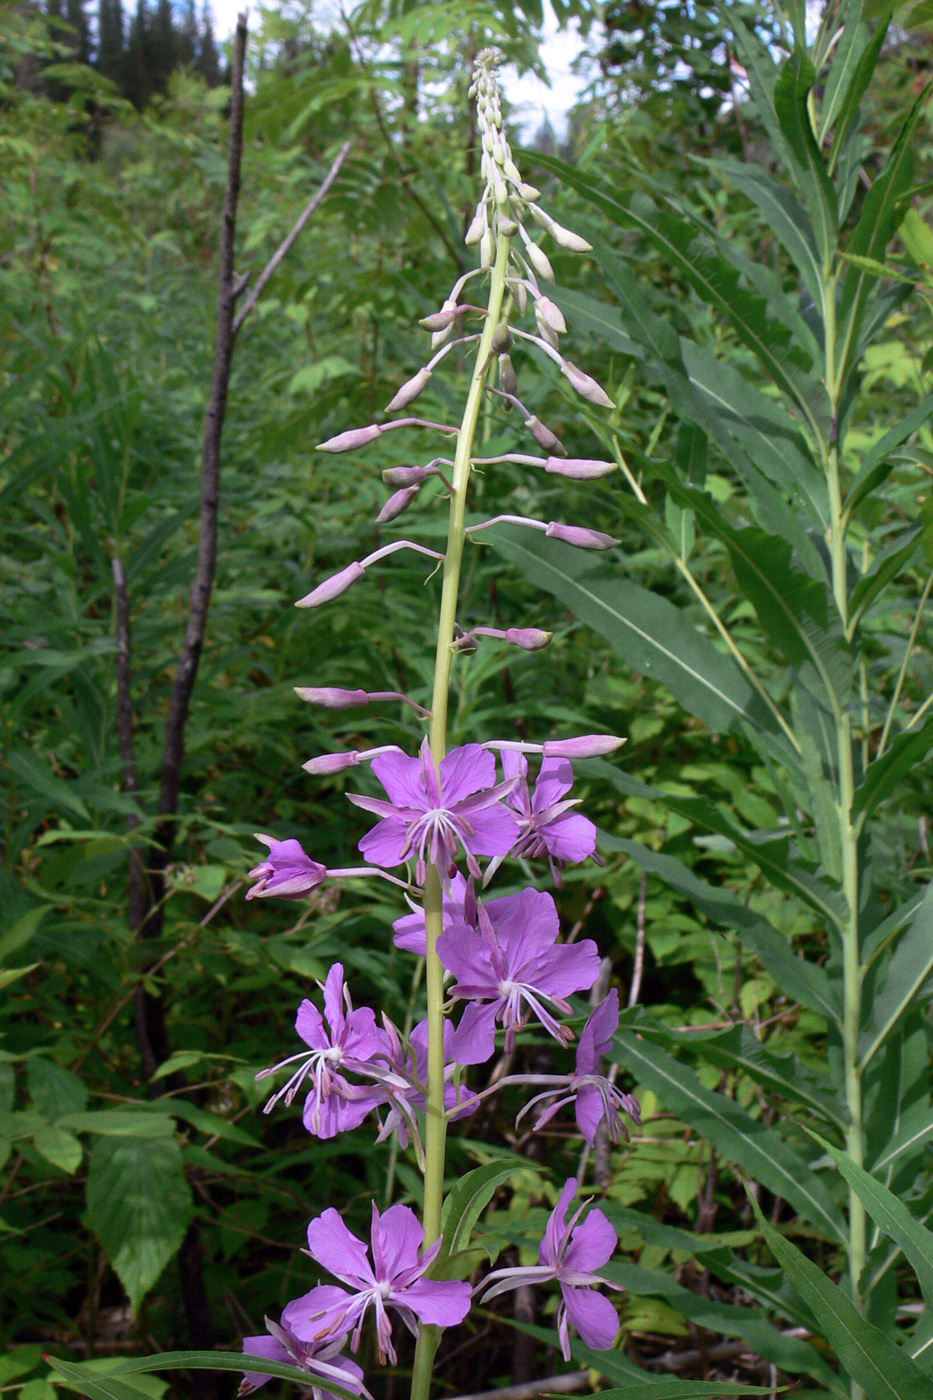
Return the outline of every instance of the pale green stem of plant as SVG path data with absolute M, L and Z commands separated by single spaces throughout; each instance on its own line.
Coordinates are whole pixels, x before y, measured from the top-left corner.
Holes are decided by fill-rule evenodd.
M 909 731 L 927 712 L 933 704 L 933 692 L 923 703 L 915 714 L 905 726 L 905 732 Z
M 477 354 L 458 438 L 453 472 L 448 541 L 444 564 L 430 730 L 430 747 L 435 764 L 439 765 L 446 753 L 448 711 L 453 642 L 465 540 L 466 501 L 474 443 L 492 351 L 492 340 L 500 320 L 505 290 L 510 240 L 500 233 L 490 286 L 486 321 Z M 447 1122 L 444 1099 L 444 1003 L 443 968 L 435 948 L 443 929 L 443 894 L 439 873 L 432 865 L 428 870 L 424 904 L 427 948 L 425 964 L 428 1013 L 428 1091 L 426 1097 L 425 1130 L 424 1229 L 427 1246 L 441 1234 Z M 421 1327 L 413 1366 L 411 1400 L 428 1400 L 433 1361 L 440 1335 L 438 1327 Z
M 893 695 L 879 743 L 876 757 L 880 757 L 886 748 L 909 665 L 917 640 L 926 603 L 933 588 L 933 573 L 931 573 L 920 598 L 904 657 L 899 672 Z M 911 728 L 919 716 L 919 712 L 906 727 Z
M 841 929 L 843 961 L 843 1019 L 842 1030 L 845 1094 L 850 1121 L 846 1130 L 846 1147 L 850 1160 L 863 1167 L 865 1143 L 863 1120 L 861 1067 L 858 1051 L 858 1039 L 861 1020 L 863 971 L 860 958 L 858 828 L 853 819 L 855 772 L 851 716 L 847 706 L 834 701 L 839 775 L 838 812 L 843 889 L 848 911 Z M 833 593 L 843 629 L 848 626 L 847 554 L 838 447 L 833 443 L 824 457 L 830 507 L 829 547 L 831 556 Z M 865 1208 L 856 1193 L 850 1187 L 848 1258 L 851 1296 L 856 1307 L 864 1314 L 866 1304 L 859 1286 L 866 1259 L 867 1224 Z M 836 347 L 835 290 L 833 279 L 827 279 L 824 312 L 826 319 L 826 380 L 834 414 L 838 411 L 839 387 L 836 381 L 834 355 Z M 850 1392 L 852 1400 L 864 1400 L 863 1388 L 853 1381 Z

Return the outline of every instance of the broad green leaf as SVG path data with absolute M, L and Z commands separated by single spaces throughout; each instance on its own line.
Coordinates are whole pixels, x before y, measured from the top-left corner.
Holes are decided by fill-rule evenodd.
M 722 655 L 669 601 L 624 579 L 611 564 L 588 557 L 584 552 L 516 527 L 497 527 L 483 535 L 537 585 L 551 592 L 580 619 L 599 632 L 632 667 L 663 682 L 688 712 L 695 714 L 715 731 L 738 729 L 746 721 L 768 730 L 775 728 L 773 718 L 730 657 Z
M 88 1090 L 80 1078 L 71 1071 L 53 1061 L 42 1056 L 34 1056 L 27 1063 L 27 1082 L 29 1094 L 37 1108 L 49 1122 L 55 1122 L 67 1114 L 83 1113 L 88 1099 Z
M 919 728 L 906 730 L 897 736 L 881 757 L 876 759 L 869 765 L 861 784 L 854 794 L 852 811 L 854 816 L 862 812 L 867 817 L 879 803 L 896 793 L 902 778 L 919 764 L 925 761 L 933 745 L 933 718 L 928 718 Z
M 181 1150 L 174 1138 L 101 1138 L 95 1142 L 90 1156 L 87 1187 L 87 1218 L 128 1294 L 134 1312 L 181 1245 L 193 1212 L 190 1188 L 185 1178 Z
M 443 1243 L 439 1258 L 444 1259 L 455 1252 L 463 1250 L 469 1245 L 475 1225 L 500 1186 L 504 1185 L 518 1171 L 527 1170 L 527 1161 L 517 1157 L 506 1157 L 473 1169 L 460 1179 L 445 1199 L 442 1215 L 442 1227 Z
M 807 100 L 816 80 L 815 70 L 807 55 L 796 49 L 786 61 L 774 89 L 775 111 L 789 147 L 793 154 L 799 177 L 797 183 L 806 201 L 823 267 L 828 272 L 836 243 L 838 228 L 838 208 L 837 197 L 811 126 Z
M 814 1264 L 794 1245 L 780 1234 L 765 1218 L 754 1199 L 749 1197 L 769 1247 L 787 1272 L 801 1296 L 808 1305 L 845 1371 L 865 1392 L 869 1400 L 929 1400 L 929 1378 L 885 1333 L 861 1317 L 847 1293 L 829 1280 L 823 1270 Z
M 181 1351 L 113 1362 L 106 1376 L 95 1375 L 94 1363 L 73 1363 L 48 1355 L 48 1362 L 70 1388 L 99 1400 L 138 1400 L 139 1389 L 131 1388 L 125 1377 L 166 1370 L 211 1370 L 240 1373 L 246 1369 L 243 1352 Z M 290 1364 L 262 1358 L 262 1373 L 308 1386 L 308 1372 Z M 328 1390 L 344 1400 L 359 1400 L 358 1396 L 328 1379 Z M 124 1390 L 84 1388 L 94 1386 L 113 1386 L 122 1382 Z
M 892 1029 L 906 1012 L 933 971 L 933 883 L 930 883 L 909 927 L 901 937 L 888 965 L 886 980 L 871 1009 L 871 1021 L 859 1039 L 859 1052 L 864 1069 Z
M 673 1112 L 713 1144 L 725 1158 L 795 1206 L 807 1220 L 833 1240 L 844 1241 L 846 1234 L 841 1212 L 825 1182 L 813 1172 L 808 1163 L 789 1148 L 776 1131 L 755 1120 L 733 1100 L 705 1088 L 690 1068 L 629 1032 L 620 1030 L 614 1038 L 612 1057 L 620 1061 Z
M 933 1235 L 920 1221 L 915 1218 L 901 1200 L 847 1155 L 815 1133 L 810 1133 L 835 1162 L 841 1174 L 862 1202 L 871 1219 L 898 1245 L 915 1270 L 927 1306 L 933 1306 Z
M 693 1323 L 715 1333 L 742 1337 L 758 1355 L 787 1371 L 807 1374 L 823 1382 L 837 1395 L 845 1395 L 833 1370 L 811 1345 L 798 1339 L 784 1336 L 756 1310 L 727 1304 L 694 1293 L 676 1282 L 672 1275 L 646 1269 L 631 1263 L 612 1260 L 601 1269 L 603 1276 L 637 1296 L 661 1296 Z
M 605 840 L 606 849 L 623 851 L 642 869 L 655 873 L 690 900 L 710 918 L 735 930 L 771 973 L 787 996 L 835 1022 L 840 1015 L 829 980 L 821 968 L 796 956 L 789 946 L 786 937 L 726 888 L 709 885 L 679 860 L 664 853 L 656 853 L 642 843 L 608 836 Z
M 33 1144 L 37 1151 L 50 1163 L 70 1175 L 76 1171 L 82 1160 L 83 1152 L 80 1140 L 57 1124 L 50 1124 L 37 1131 L 33 1139 Z
M 19 1400 L 56 1400 L 57 1393 L 54 1387 L 44 1378 L 34 1378 L 26 1383 L 19 1391 Z

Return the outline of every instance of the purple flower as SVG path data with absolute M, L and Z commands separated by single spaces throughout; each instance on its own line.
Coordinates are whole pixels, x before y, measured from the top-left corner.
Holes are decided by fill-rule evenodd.
M 599 954 L 592 939 L 569 945 L 558 945 L 559 919 L 553 899 L 547 893 L 528 888 L 517 895 L 498 899 L 478 908 L 480 932 L 468 938 L 455 931 L 444 933 L 438 941 L 438 952 L 444 966 L 458 978 L 452 994 L 470 1001 L 450 1044 L 454 1060 L 463 1065 L 485 1062 L 494 1052 L 496 1023 L 505 1027 L 507 1052 L 514 1048 L 516 1031 L 523 1027 L 530 1012 L 563 1044 L 572 1039 L 572 1031 L 560 1025 L 544 1003 L 549 1002 L 566 1015 L 572 1010 L 565 998 L 573 992 L 591 988 L 599 972 Z
M 391 1021 L 384 1017 L 386 1028 L 384 1065 L 373 1064 L 367 1071 L 378 1084 L 381 1094 L 377 1102 L 379 1108 L 386 1106 L 389 1111 L 381 1121 L 381 1129 L 377 1141 L 381 1143 L 397 1132 L 400 1145 L 404 1150 L 413 1136 L 419 1162 L 423 1162 L 423 1146 L 415 1110 L 425 1113 L 428 1082 L 428 1021 L 423 1021 L 414 1027 L 406 1045 Z M 445 1107 L 454 1119 L 468 1116 L 478 1108 L 480 1100 L 472 1091 L 449 1082 L 454 1076 L 457 1066 L 450 1058 L 450 1045 L 453 1032 L 449 1022 L 445 1021 L 444 1032 L 445 1054 Z
M 440 1239 L 423 1251 L 424 1232 L 413 1211 L 404 1205 L 391 1206 L 382 1216 L 374 1203 L 372 1209 L 372 1264 L 364 1243 L 349 1231 L 335 1208 L 329 1208 L 308 1226 L 309 1255 L 347 1285 L 349 1290 L 333 1285 L 321 1285 L 286 1306 L 282 1322 L 303 1342 L 352 1330 L 351 1350 L 359 1349 L 363 1317 L 371 1305 L 375 1309 L 378 1353 L 381 1363 L 397 1361 L 386 1307 L 393 1307 L 416 1337 L 419 1323 L 444 1327 L 459 1324 L 470 1309 L 470 1287 L 466 1282 L 428 1279 L 424 1275 L 441 1249 Z
M 287 898 L 299 898 L 322 884 L 327 874 L 326 867 L 310 859 L 297 839 L 278 840 L 270 836 L 256 833 L 255 839 L 269 846 L 268 858 L 249 871 L 249 878 L 260 881 L 246 893 L 247 900 L 257 897 L 277 896 Z
M 445 931 L 456 930 L 462 934 L 476 933 L 466 913 L 465 906 L 468 899 L 468 883 L 458 871 L 452 877 L 443 899 L 443 925 Z M 422 957 L 426 956 L 426 932 L 424 911 L 421 907 L 393 922 L 394 940 L 396 947 Z M 470 901 L 475 912 L 475 897 Z
M 508 1268 L 489 1273 L 480 1286 L 484 1303 L 500 1294 L 524 1285 L 556 1280 L 560 1284 L 562 1297 L 558 1315 L 558 1333 L 564 1360 L 571 1360 L 569 1326 L 573 1325 L 585 1343 L 596 1350 L 607 1350 L 612 1347 L 619 1325 L 617 1313 L 609 1299 L 592 1291 L 595 1285 L 610 1282 L 591 1271 L 607 1263 L 618 1243 L 615 1230 L 601 1209 L 593 1209 L 581 1224 L 580 1217 L 587 1203 L 582 1203 L 568 1223 L 565 1215 L 579 1185 L 575 1178 L 567 1179 L 557 1206 L 550 1216 L 540 1248 L 538 1266 Z
M 626 1112 L 636 1124 L 641 1125 L 641 1110 L 637 1099 L 617 1089 L 610 1079 L 598 1072 L 600 1061 L 608 1052 L 619 1023 L 619 993 L 614 987 L 605 999 L 592 1013 L 582 1031 L 577 1048 L 575 1072 L 560 1089 L 547 1091 L 531 1100 L 519 1115 L 519 1119 L 537 1104 L 549 1099 L 554 1100 L 536 1121 L 535 1127 L 540 1128 L 550 1121 L 563 1106 L 574 1101 L 576 1120 L 582 1134 L 591 1147 L 595 1147 L 597 1131 L 604 1120 L 612 1141 L 617 1144 L 622 1137 L 628 1138 L 628 1133 L 620 1115 Z
M 309 1372 L 309 1378 L 315 1400 L 336 1400 L 321 1382 L 330 1380 L 357 1394 L 368 1394 L 363 1383 L 363 1372 L 356 1362 L 338 1354 L 346 1339 L 346 1334 L 324 1338 L 308 1343 L 300 1341 L 287 1327 L 277 1324 L 265 1318 L 268 1334 L 243 1338 L 244 1354 L 296 1365 Z M 271 1377 L 267 1374 L 246 1372 L 238 1391 L 238 1397 L 245 1397 L 266 1384 Z
M 428 859 L 445 876 L 453 874 L 459 844 L 466 850 L 468 867 L 473 875 L 480 876 L 476 855 L 505 855 L 518 837 L 520 831 L 514 817 L 500 804 L 514 783 L 495 784 L 495 759 L 480 744 L 469 744 L 451 751 L 440 763 L 439 774 L 426 738 L 419 759 L 391 751 L 374 759 L 371 765 L 389 796 L 390 802 L 350 794 L 352 803 L 383 818 L 360 842 L 359 848 L 375 865 L 391 867 L 416 857 L 418 884 L 424 885 Z
M 339 962 L 331 967 L 324 985 L 324 1015 L 306 998 L 297 1012 L 296 1028 L 300 1037 L 310 1048 L 310 1053 L 302 1052 L 257 1075 L 262 1080 L 284 1066 L 299 1062 L 299 1067 L 284 1086 L 266 1103 L 264 1111 L 268 1113 L 282 1097 L 289 1106 L 306 1079 L 311 1080 L 303 1111 L 303 1122 L 308 1131 L 322 1139 L 332 1138 L 339 1133 L 359 1126 L 380 1100 L 377 1090 L 353 1088 L 339 1071 L 343 1068 L 360 1071 L 383 1047 L 385 1041 L 376 1025 L 374 1012 L 368 1008 L 353 1009 L 348 990 L 344 987 L 344 968 Z
M 502 751 L 502 764 L 506 778 L 517 778 L 516 785 L 506 800 L 518 813 L 522 835 L 512 852 L 513 857 L 541 858 L 547 855 L 555 884 L 560 887 L 560 869 L 569 863 L 580 863 L 595 852 L 596 826 L 587 818 L 570 810 L 579 800 L 565 798 L 573 784 L 573 769 L 566 759 L 546 758 L 542 761 L 533 794 L 529 794 L 527 761 L 521 753 Z

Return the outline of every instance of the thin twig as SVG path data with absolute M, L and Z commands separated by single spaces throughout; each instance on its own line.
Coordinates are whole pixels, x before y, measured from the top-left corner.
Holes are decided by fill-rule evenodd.
M 517 1385 L 459 1396 L 455 1400 L 533 1400 L 536 1396 L 555 1394 L 565 1394 L 587 1389 L 591 1383 L 591 1373 L 587 1371 L 579 1371 Z
M 646 913 L 648 878 L 647 872 L 643 871 L 641 875 L 637 915 L 635 960 L 627 1004 L 629 1010 L 638 1004 L 643 974 L 646 933 Z
M 329 191 L 350 151 L 351 143 L 347 140 L 341 149 L 316 193 L 305 208 L 290 232 L 282 242 L 270 259 L 233 322 L 233 337 L 237 336 L 245 321 L 256 305 L 266 286 L 304 228 Z

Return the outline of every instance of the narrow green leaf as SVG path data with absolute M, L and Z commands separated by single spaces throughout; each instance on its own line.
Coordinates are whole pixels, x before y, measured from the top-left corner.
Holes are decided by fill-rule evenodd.
M 926 424 L 933 413 L 933 391 L 924 397 L 915 407 L 880 439 L 865 455 L 858 473 L 851 485 L 845 503 L 845 512 L 849 516 L 864 498 L 878 487 L 895 467 L 896 463 L 891 460 L 891 454 L 914 433 Z
M 439 1257 L 441 1261 L 458 1252 L 467 1249 L 477 1222 L 499 1187 L 507 1182 L 518 1171 L 527 1169 L 527 1162 L 517 1156 L 495 1161 L 474 1169 L 461 1178 L 445 1199 L 442 1216 L 443 1243 Z
M 819 139 L 822 144 L 832 126 L 855 77 L 862 56 L 871 38 L 871 31 L 863 18 L 864 0 L 847 0 L 836 21 L 839 36 L 833 54 L 832 62 L 825 81 L 820 113 Z
M 674 857 L 653 851 L 639 842 L 613 837 L 604 842 L 608 849 L 623 851 L 643 869 L 655 873 L 690 900 L 710 918 L 736 931 L 747 945 L 752 949 L 789 997 L 834 1022 L 840 1015 L 829 980 L 821 968 L 795 956 L 782 934 L 725 887 L 712 886 L 700 879 L 685 865 Z
M 884 1151 L 871 1166 L 872 1173 L 876 1174 L 896 1168 L 905 1160 L 918 1153 L 918 1150 L 933 1139 L 933 1112 L 923 1123 L 911 1125 L 895 1136 L 886 1146 Z
M 786 61 L 774 89 L 774 104 L 779 123 L 794 157 L 799 178 L 798 183 L 806 201 L 823 267 L 829 269 L 836 245 L 838 230 L 838 208 L 837 197 L 811 126 L 807 99 L 815 84 L 816 74 L 809 57 L 798 49 Z
M 12 923 L 8 924 L 0 935 L 0 963 L 4 962 L 13 954 L 30 942 L 37 932 L 45 915 L 53 909 L 53 905 L 41 905 L 28 911 Z
M 7 754 L 7 762 L 20 779 L 31 789 L 49 802 L 54 810 L 63 810 L 77 817 L 87 825 L 91 825 L 91 818 L 87 808 L 79 796 L 74 792 L 72 783 L 57 777 L 48 765 L 33 752 L 13 750 Z
M 767 1221 L 754 1199 L 749 1197 L 768 1245 L 809 1307 L 843 1367 L 855 1383 L 862 1386 L 869 1400 L 929 1400 L 929 1378 L 886 1334 L 860 1316 L 849 1296 Z
M 154 1138 L 172 1136 L 174 1132 L 174 1122 L 167 1112 L 119 1109 L 68 1113 L 59 1118 L 59 1125 L 74 1132 L 89 1132 L 109 1136 L 143 1138 Z
M 917 520 L 880 550 L 867 573 L 860 579 L 852 591 L 849 607 L 850 625 L 853 629 L 880 592 L 904 570 L 920 545 L 920 537 L 923 525 L 921 520 Z
M 242 1352 L 180 1351 L 114 1362 L 106 1377 L 96 1377 L 90 1368 L 93 1363 L 73 1363 L 51 1356 L 47 1357 L 48 1362 L 71 1388 L 92 1396 L 97 1400 L 138 1400 L 139 1391 L 83 1390 L 82 1386 L 94 1384 L 113 1384 L 114 1380 L 137 1374 L 170 1370 L 210 1370 L 243 1373 L 247 1359 Z M 290 1364 L 261 1358 L 262 1374 L 291 1381 L 307 1387 L 309 1379 L 308 1372 Z M 328 1379 L 327 1389 L 344 1400 L 359 1400 L 358 1396 Z M 260 1360 L 254 1357 L 254 1365 Z
M 755 205 L 769 230 L 773 233 L 796 266 L 807 290 L 816 307 L 820 307 L 822 282 L 821 267 L 812 225 L 806 212 L 787 188 L 771 178 L 760 164 L 730 160 L 703 160 L 702 164 L 714 169 L 731 183 Z
M 898 1245 L 915 1270 L 922 1293 L 928 1307 L 933 1307 L 933 1234 L 920 1221 L 915 1218 L 901 1200 L 843 1152 L 812 1131 L 808 1130 L 835 1162 L 841 1174 L 862 1202 L 871 1219 Z
M 854 131 L 862 99 L 876 68 L 892 15 L 893 5 L 888 4 L 879 18 L 875 30 L 867 44 L 862 49 L 853 74 L 837 106 L 838 114 L 833 142 L 833 160 L 835 164 L 835 153 L 843 150 Z
M 181 1150 L 174 1138 L 98 1138 L 90 1155 L 87 1188 L 87 1218 L 128 1294 L 134 1312 L 156 1281 L 162 1270 L 180 1247 L 193 1212 L 191 1190 L 185 1178 Z
M 898 735 L 880 758 L 876 759 L 869 765 L 863 781 L 854 794 L 852 811 L 854 816 L 863 812 L 866 818 L 880 802 L 895 794 L 902 778 L 927 758 L 933 745 L 933 716 L 917 728 L 904 731 Z
M 556 595 L 580 620 L 595 628 L 634 669 L 661 680 L 688 712 L 695 714 L 716 732 L 740 729 L 746 721 L 769 732 L 777 728 L 772 716 L 730 657 L 722 655 L 669 601 L 622 578 L 617 569 L 555 540 L 545 539 L 516 527 L 497 527 L 483 535 L 537 585 Z
M 930 883 L 909 928 L 902 936 L 890 960 L 885 982 L 872 1007 L 870 1024 L 860 1037 L 859 1046 L 862 1068 L 866 1066 L 892 1029 L 906 1012 L 933 971 L 933 883 Z
M 612 1057 L 619 1060 L 673 1112 L 716 1146 L 723 1156 L 795 1206 L 804 1217 L 833 1240 L 844 1241 L 846 1234 L 841 1212 L 826 1184 L 787 1146 L 777 1132 L 755 1120 L 733 1100 L 705 1088 L 691 1070 L 656 1047 L 638 1039 L 634 1034 L 620 1030 L 614 1038 Z

